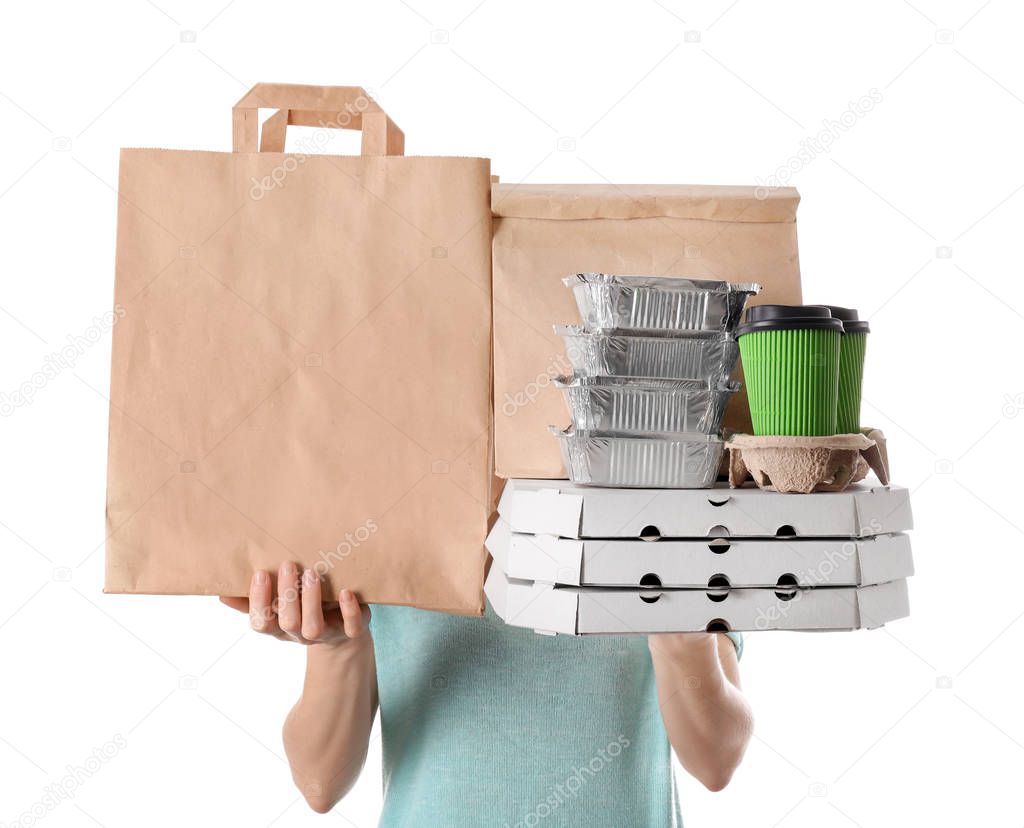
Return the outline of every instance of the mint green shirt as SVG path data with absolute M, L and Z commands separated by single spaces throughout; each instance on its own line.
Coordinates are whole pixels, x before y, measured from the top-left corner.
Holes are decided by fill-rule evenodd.
M 652 664 L 645 636 L 547 636 L 505 625 L 488 606 L 485 618 L 464 618 L 402 607 L 373 606 L 371 625 L 375 646 L 383 739 L 384 803 L 380 826 L 443 826 L 447 828 L 532 828 L 536 826 L 582 826 L 586 828 L 681 825 L 681 820 L 667 736 L 659 712 Z M 732 638 L 741 652 L 742 637 Z

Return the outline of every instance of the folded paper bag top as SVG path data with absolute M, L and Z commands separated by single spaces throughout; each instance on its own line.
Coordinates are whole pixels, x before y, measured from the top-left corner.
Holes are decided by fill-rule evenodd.
M 760 187 L 732 185 L 610 184 L 497 184 L 494 189 L 493 212 L 496 217 L 563 220 L 669 218 L 711 221 L 754 223 L 795 222 L 799 195 L 793 187 L 771 188 L 765 194 Z M 643 268 L 633 268 L 629 272 L 648 272 Z M 605 270 L 626 272 L 623 267 Z M 580 268 L 570 268 L 567 273 Z
M 124 149 L 121 157 L 115 302 L 126 311 L 113 332 L 107 515 L 107 592 L 245 595 L 253 569 L 275 569 L 286 559 L 321 570 L 329 596 L 350 587 L 364 600 L 479 615 L 490 497 L 490 180 L 486 158 L 403 158 L 401 133 L 361 88 L 259 84 L 233 109 L 234 153 Z M 289 123 L 363 129 L 362 156 L 307 156 L 292 166 L 280 152 Z M 258 152 L 258 107 L 279 108 L 271 118 Z

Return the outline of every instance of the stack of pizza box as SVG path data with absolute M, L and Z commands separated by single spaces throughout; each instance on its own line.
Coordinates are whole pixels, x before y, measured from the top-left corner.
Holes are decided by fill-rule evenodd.
M 877 627 L 909 614 L 906 579 L 914 572 L 907 530 L 913 528 L 909 492 L 903 487 L 860 484 L 839 492 L 792 495 L 751 488 L 674 489 L 596 488 L 559 480 L 507 480 L 487 545 L 493 560 L 484 589 L 492 606 L 505 623 L 546 633 L 593 634 L 768 630 L 846 630 Z

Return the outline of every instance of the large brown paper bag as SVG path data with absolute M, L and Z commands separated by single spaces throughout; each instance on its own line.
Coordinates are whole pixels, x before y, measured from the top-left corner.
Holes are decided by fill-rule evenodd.
M 479 615 L 490 497 L 490 250 L 489 161 L 475 158 L 403 157 L 403 134 L 362 89 L 259 84 L 233 108 L 233 153 L 130 149 L 121 152 L 115 301 L 122 316 L 114 330 L 111 390 L 106 583 L 107 592 L 245 595 L 253 571 L 293 560 L 322 572 L 327 597 L 350 587 L 364 600 Z M 310 154 L 324 133 L 303 140 L 303 152 L 283 154 L 287 124 L 363 129 L 363 154 L 355 158 Z M 257 151 L 258 107 L 279 109 L 266 125 Z
M 765 289 L 749 303 L 800 303 L 801 295 L 795 217 L 799 196 L 796 190 L 730 186 L 531 184 L 494 184 L 492 195 L 494 222 L 493 257 L 495 472 L 501 477 L 565 478 L 558 443 L 546 426 L 567 424 L 568 414 L 562 396 L 551 380 L 557 375 L 571 373 L 562 341 L 552 330 L 554 324 L 580 322 L 572 292 L 561 279 L 574 272 L 658 275 L 760 283 Z M 746 432 L 751 430 L 745 392 L 731 399 L 723 426 Z

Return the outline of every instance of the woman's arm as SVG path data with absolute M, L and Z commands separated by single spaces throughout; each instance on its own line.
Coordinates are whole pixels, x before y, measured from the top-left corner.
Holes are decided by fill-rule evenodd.
M 733 642 L 725 634 L 687 633 L 648 636 L 648 642 L 653 662 L 662 718 L 672 746 L 683 767 L 710 790 L 719 791 L 727 785 L 742 758 L 753 731 L 753 718 L 749 705 L 740 691 L 738 663 Z
M 352 788 L 363 766 L 378 702 L 373 643 L 368 629 L 369 611 L 350 590 L 341 590 L 338 606 L 323 606 L 320 580 L 315 570 L 305 570 L 300 581 L 298 566 L 285 562 L 279 570 L 276 600 L 270 574 L 261 570 L 253 576 L 249 599 L 221 599 L 230 606 L 250 613 L 251 625 L 258 632 L 309 645 L 303 693 L 285 720 L 282 737 L 294 780 L 312 810 L 325 814 Z
M 319 813 L 326 813 L 351 789 L 363 767 L 377 704 L 377 691 L 372 640 L 368 633 L 339 647 L 309 647 L 303 694 L 287 716 L 283 730 L 284 745 L 294 780 L 310 807 Z

